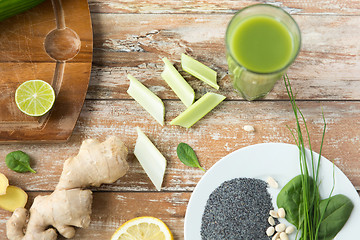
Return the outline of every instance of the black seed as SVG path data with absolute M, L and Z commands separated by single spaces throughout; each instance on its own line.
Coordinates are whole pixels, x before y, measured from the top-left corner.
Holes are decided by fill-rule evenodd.
M 266 233 L 266 229 L 270 226 L 267 220 L 269 216 L 269 212 L 273 207 L 270 195 L 267 190 L 267 182 L 258 179 L 246 178 L 236 178 L 223 183 L 212 192 L 208 200 L 202 217 L 201 236 L 203 240 L 268 240 Z

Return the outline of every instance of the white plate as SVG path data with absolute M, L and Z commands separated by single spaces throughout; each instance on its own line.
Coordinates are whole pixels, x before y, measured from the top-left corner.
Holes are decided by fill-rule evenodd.
M 197 185 L 190 199 L 187 209 L 185 219 L 184 230 L 185 240 L 201 240 L 200 232 L 202 216 L 204 211 L 207 200 L 212 192 L 225 181 L 241 177 L 256 178 L 264 180 L 271 176 L 279 182 L 279 189 L 268 189 L 272 199 L 273 205 L 276 206 L 276 197 L 280 190 L 287 182 L 300 173 L 299 164 L 299 155 L 297 146 L 283 143 L 264 143 L 250 146 L 240 149 L 228 155 L 215 164 L 202 178 Z M 360 199 L 357 192 L 347 177 L 335 166 L 335 187 L 333 195 L 341 193 L 351 199 L 354 204 L 354 208 L 348 221 L 341 231 L 337 235 L 336 240 L 345 240 L 356 239 L 356 230 L 360 225 Z M 322 198 L 327 198 L 331 190 L 333 181 L 333 164 L 322 156 L 319 176 L 321 183 L 319 190 Z M 317 159 L 319 155 L 314 152 L 314 159 Z M 295 234 L 291 234 L 290 239 L 295 239 Z M 309 150 L 306 154 L 310 154 Z

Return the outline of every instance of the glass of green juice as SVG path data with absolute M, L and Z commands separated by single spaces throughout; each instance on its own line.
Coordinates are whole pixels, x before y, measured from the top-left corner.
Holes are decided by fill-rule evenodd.
M 299 27 L 293 18 L 285 11 L 281 8 L 267 4 L 257 4 L 244 8 L 236 13 L 228 25 L 226 33 L 226 52 L 229 70 L 229 74 L 233 82 L 233 86 L 245 99 L 250 101 L 264 97 L 272 90 L 277 80 L 279 80 L 298 55 L 301 44 L 301 36 Z

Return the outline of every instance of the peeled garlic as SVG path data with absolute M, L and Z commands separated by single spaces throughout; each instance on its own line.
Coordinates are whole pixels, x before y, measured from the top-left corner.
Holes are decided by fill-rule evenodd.
M 291 226 L 288 226 L 285 231 L 286 234 L 290 234 L 294 232 L 295 231 L 295 227 Z
M 268 177 L 267 180 L 268 185 L 272 188 L 273 188 L 277 189 L 279 186 L 277 182 L 274 178 L 270 177 Z
M 286 225 L 283 223 L 279 223 L 281 224 L 276 225 L 275 230 L 278 232 L 284 232 L 286 228 Z
M 286 214 L 284 208 L 280 208 L 279 210 L 278 208 L 278 214 L 279 218 L 285 218 Z
M 280 239 L 283 240 L 289 240 L 288 236 L 285 232 L 281 232 L 280 235 Z
M 279 239 L 280 233 L 276 233 L 272 238 L 272 240 L 276 240 Z
M 253 126 L 249 125 L 245 125 L 243 128 L 245 131 L 250 132 L 254 132 L 255 130 Z
M 268 223 L 272 226 L 276 225 L 275 224 L 275 222 L 274 218 L 270 216 L 268 219 Z
M 269 214 L 271 214 L 269 215 L 275 218 L 279 218 L 278 213 L 274 210 L 270 210 Z
M 270 226 L 272 227 L 269 227 L 266 231 L 267 236 L 272 236 L 273 235 L 275 231 L 274 227 Z

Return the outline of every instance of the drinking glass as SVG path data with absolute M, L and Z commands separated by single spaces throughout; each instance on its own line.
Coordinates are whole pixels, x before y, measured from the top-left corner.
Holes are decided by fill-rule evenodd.
M 285 73 L 288 67 L 293 63 L 299 52 L 301 44 L 301 35 L 299 27 L 293 18 L 285 11 L 282 8 L 267 4 L 256 4 L 244 8 L 236 13 L 228 25 L 226 32 L 226 53 L 229 70 L 229 74 L 232 80 L 234 89 L 238 91 L 245 99 L 250 101 L 264 97 L 272 90 L 275 84 Z M 231 42 L 234 35 L 240 24 L 252 17 L 255 17 L 260 16 L 269 17 L 283 24 L 291 37 L 292 49 L 287 62 L 279 69 L 273 71 L 267 72 L 254 71 L 245 67 L 235 56 L 234 50 L 231 46 Z

